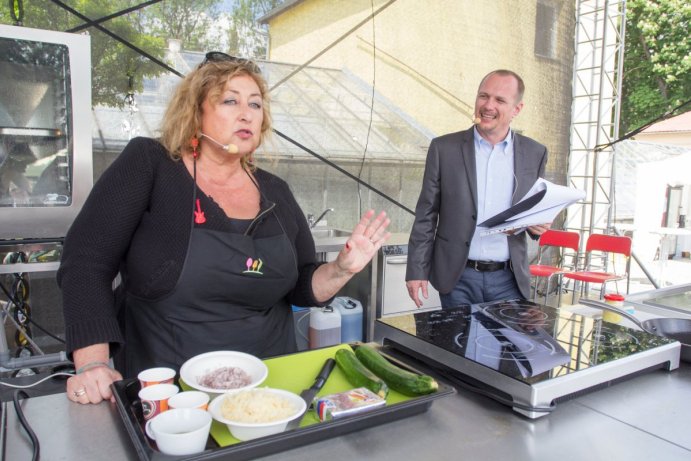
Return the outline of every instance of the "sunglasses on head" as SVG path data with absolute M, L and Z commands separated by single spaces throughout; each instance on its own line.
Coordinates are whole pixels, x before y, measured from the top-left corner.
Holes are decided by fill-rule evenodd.
M 228 62 L 237 63 L 246 67 L 253 73 L 261 74 L 261 70 L 258 65 L 254 62 L 250 60 L 242 58 L 235 57 L 222 52 L 214 51 L 206 53 L 205 58 L 200 67 L 204 65 L 209 62 Z

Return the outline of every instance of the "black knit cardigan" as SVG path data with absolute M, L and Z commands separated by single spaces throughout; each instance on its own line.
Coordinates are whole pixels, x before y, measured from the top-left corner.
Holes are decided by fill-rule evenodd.
M 118 321 L 119 294 L 124 290 L 140 298 L 155 300 L 164 297 L 175 287 L 183 266 L 193 224 L 193 202 L 194 182 L 183 162 L 171 160 L 163 146 L 153 139 L 139 137 L 130 141 L 123 151 L 95 184 L 85 204 L 67 233 L 57 279 L 62 292 L 67 348 L 69 355 L 76 349 L 99 343 L 110 343 L 112 355 L 124 342 Z M 263 170 L 257 169 L 254 175 L 262 196 L 262 209 L 269 201 L 276 204 L 274 210 L 295 250 L 300 278 L 286 301 L 296 306 L 317 306 L 326 304 L 315 301 L 311 284 L 312 275 L 317 266 L 314 243 L 305 218 L 286 182 Z M 208 220 L 203 224 L 207 229 L 233 231 L 223 210 L 210 198 L 197 189 L 197 196 Z M 282 231 L 276 220 L 269 220 L 256 226 L 255 235 L 261 237 L 276 235 Z M 118 290 L 113 289 L 115 279 L 120 274 L 122 282 Z

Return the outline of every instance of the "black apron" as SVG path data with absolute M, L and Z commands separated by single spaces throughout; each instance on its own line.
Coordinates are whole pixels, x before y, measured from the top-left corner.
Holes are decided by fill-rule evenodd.
M 216 350 L 236 350 L 263 357 L 295 352 L 296 345 L 291 306 L 284 298 L 294 287 L 298 278 L 297 260 L 292 244 L 284 231 L 275 237 L 255 238 L 249 235 L 210 230 L 197 226 L 192 229 L 187 256 L 176 287 L 169 296 L 155 301 L 145 300 L 128 294 L 126 299 L 125 352 L 125 375 L 131 377 L 147 367 L 167 366 L 178 370 L 186 360 L 198 354 Z M 274 212 L 268 219 L 279 219 Z

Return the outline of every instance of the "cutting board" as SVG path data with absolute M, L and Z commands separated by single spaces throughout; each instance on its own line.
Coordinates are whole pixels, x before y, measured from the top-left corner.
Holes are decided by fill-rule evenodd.
M 261 386 L 287 390 L 299 394 L 303 390 L 311 386 L 327 358 L 334 358 L 337 349 L 352 349 L 347 343 L 335 346 L 308 351 L 264 360 L 268 370 L 268 377 Z M 348 381 L 340 368 L 336 366 L 318 395 L 321 396 L 344 391 L 354 388 Z M 221 447 L 241 443 L 231 435 L 226 425 L 214 420 L 211 430 L 211 435 Z M 400 402 L 406 401 L 412 398 L 390 389 L 387 399 L 387 406 Z M 302 427 L 321 423 L 313 410 L 306 413 L 300 425 Z

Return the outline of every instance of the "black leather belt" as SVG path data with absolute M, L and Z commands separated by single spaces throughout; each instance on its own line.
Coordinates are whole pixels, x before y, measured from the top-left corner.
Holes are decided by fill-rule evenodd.
M 467 260 L 467 266 L 477 271 L 482 272 L 489 272 L 503 270 L 508 268 L 510 263 L 508 261 L 504 262 L 487 261 L 483 261 Z

